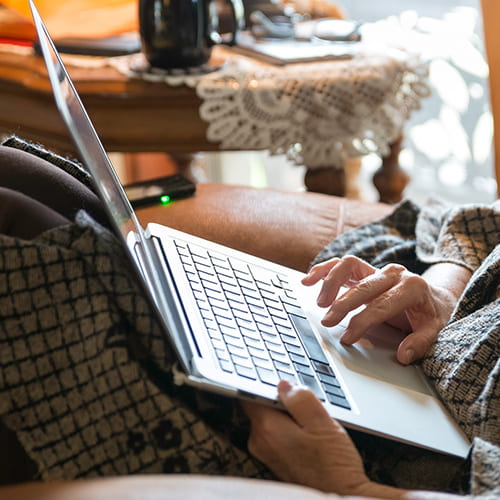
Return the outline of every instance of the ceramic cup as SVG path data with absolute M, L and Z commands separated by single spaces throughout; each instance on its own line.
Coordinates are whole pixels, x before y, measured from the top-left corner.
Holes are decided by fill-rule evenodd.
M 244 12 L 242 0 L 227 0 L 233 19 L 231 32 L 227 34 L 220 34 L 219 29 L 219 16 L 216 0 L 139 0 L 139 20 L 142 50 L 151 66 L 168 69 L 193 67 L 202 65 L 208 62 L 213 45 L 220 43 L 234 44 L 239 30 L 244 27 Z

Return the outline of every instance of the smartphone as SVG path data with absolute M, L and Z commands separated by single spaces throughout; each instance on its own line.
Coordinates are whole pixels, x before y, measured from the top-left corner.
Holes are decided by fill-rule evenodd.
M 126 185 L 124 187 L 125 192 L 133 208 L 156 205 L 166 205 L 174 200 L 188 197 L 194 195 L 196 190 L 195 184 L 181 174 L 175 174 L 168 176 L 139 182 Z

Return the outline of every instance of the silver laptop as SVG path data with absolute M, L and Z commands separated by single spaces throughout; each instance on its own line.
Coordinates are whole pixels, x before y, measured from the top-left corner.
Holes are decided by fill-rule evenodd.
M 277 404 L 277 384 L 280 379 L 287 379 L 310 388 L 324 404 L 329 413 L 347 426 L 440 452 L 466 457 L 470 443 L 447 412 L 418 366 L 401 366 L 395 359 L 395 351 L 402 334 L 385 325 L 375 328 L 353 346 L 344 346 L 338 341 L 350 318 L 337 327 L 326 329 L 319 323 L 325 312 L 316 306 L 317 289 L 300 285 L 301 273 L 154 223 L 143 229 L 136 216 L 34 4 L 30 1 L 33 17 L 57 105 L 86 166 L 93 177 L 103 203 L 118 235 L 131 258 L 131 265 L 142 282 L 167 336 L 178 356 L 179 368 L 176 379 L 196 387 L 230 396 Z

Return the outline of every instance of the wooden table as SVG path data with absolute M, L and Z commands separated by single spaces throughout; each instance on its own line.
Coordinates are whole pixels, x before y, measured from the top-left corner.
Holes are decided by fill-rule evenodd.
M 219 145 L 208 141 L 206 135 L 208 124 L 201 119 L 198 112 L 201 102 L 194 89 L 186 86 L 173 86 L 129 78 L 111 66 L 95 67 L 84 67 L 68 63 L 67 68 L 84 103 L 107 152 L 165 152 L 175 155 L 208 151 L 220 151 Z M 42 58 L 31 54 L 0 51 L 0 133 L 15 134 L 61 152 L 75 153 L 73 144 L 55 105 L 46 70 Z M 383 164 L 376 176 L 376 185 L 382 201 L 398 202 L 408 179 L 397 163 L 397 154 L 392 154 Z M 307 171 L 305 181 L 310 190 L 331 194 L 344 195 L 345 178 L 343 170 L 322 168 Z

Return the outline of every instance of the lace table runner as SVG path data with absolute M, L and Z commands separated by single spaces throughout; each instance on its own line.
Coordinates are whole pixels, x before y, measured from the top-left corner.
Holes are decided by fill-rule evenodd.
M 357 54 L 353 59 L 288 65 L 283 67 L 268 65 L 234 53 L 218 46 L 214 51 L 215 59 L 227 61 L 220 68 L 208 67 L 200 70 L 176 71 L 149 70 L 140 55 L 129 58 L 115 59 L 112 65 L 129 76 L 176 85 L 186 84 L 194 88 L 203 102 L 200 108 L 200 117 L 208 122 L 207 139 L 220 144 L 221 149 L 242 150 L 267 150 L 272 154 L 285 154 L 293 163 L 311 168 L 328 167 L 341 167 L 346 159 L 374 152 L 383 155 L 388 153 L 390 143 L 398 138 L 411 111 L 419 107 L 421 98 L 430 94 L 426 83 L 427 65 L 416 56 L 395 50 L 382 54 Z

